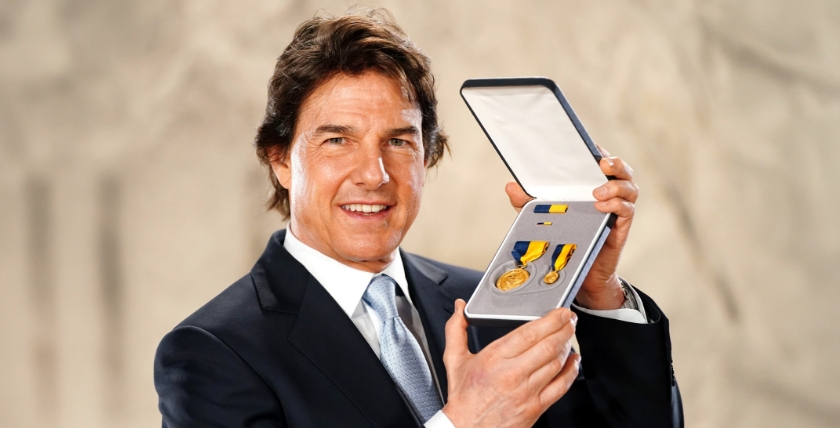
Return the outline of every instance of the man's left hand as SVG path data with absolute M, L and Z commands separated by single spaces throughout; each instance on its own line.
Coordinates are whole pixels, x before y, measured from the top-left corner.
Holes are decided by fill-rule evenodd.
M 617 217 L 615 224 L 593 264 L 576 297 L 576 303 L 584 308 L 596 310 L 618 309 L 622 306 L 625 298 L 616 270 L 623 249 L 628 237 L 635 210 L 635 203 L 638 197 L 639 189 L 634 181 L 632 168 L 618 157 L 611 157 L 607 151 L 599 147 L 603 156 L 600 162 L 600 168 L 604 174 L 616 177 L 594 190 L 593 195 L 597 201 L 593 204 L 597 210 L 604 213 L 614 213 Z M 518 211 L 531 199 L 516 182 L 511 182 L 506 185 L 505 190 L 514 208 Z

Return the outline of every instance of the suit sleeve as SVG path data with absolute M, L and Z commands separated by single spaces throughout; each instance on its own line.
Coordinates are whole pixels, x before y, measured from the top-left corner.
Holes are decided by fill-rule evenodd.
M 679 428 L 684 426 L 681 398 L 673 370 L 668 320 L 651 298 L 636 290 L 641 298 L 650 322 L 646 324 L 631 323 L 595 316 L 576 310 L 579 320 L 576 333 L 582 357 L 582 370 L 585 384 L 594 406 L 610 427 L 670 427 Z
M 214 335 L 200 328 L 191 326 L 180 326 L 165 336 L 157 350 L 154 366 L 154 383 L 159 396 L 159 408 L 163 418 L 162 428 L 211 427 L 285 427 L 280 403 L 257 373 L 229 347 Z

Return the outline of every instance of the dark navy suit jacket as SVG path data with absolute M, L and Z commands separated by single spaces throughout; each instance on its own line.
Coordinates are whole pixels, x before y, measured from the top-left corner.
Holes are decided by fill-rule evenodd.
M 164 427 L 414 427 L 419 425 L 388 373 L 354 324 L 316 279 L 282 247 L 286 231 L 275 232 L 253 270 L 182 322 L 162 339 L 155 358 L 154 375 Z M 651 324 L 635 324 L 578 313 L 577 336 L 583 358 L 581 373 L 567 394 L 547 411 L 535 426 L 580 427 L 674 427 L 682 425 L 682 407 L 673 373 L 667 320 L 652 300 L 640 293 Z M 480 272 L 443 264 L 408 253 L 402 253 L 411 297 L 421 318 L 443 394 L 447 391 L 446 371 L 442 359 L 445 344 L 444 327 L 454 308 L 455 298 L 468 299 L 481 278 Z M 469 328 L 470 347 L 474 352 L 509 331 L 501 328 Z

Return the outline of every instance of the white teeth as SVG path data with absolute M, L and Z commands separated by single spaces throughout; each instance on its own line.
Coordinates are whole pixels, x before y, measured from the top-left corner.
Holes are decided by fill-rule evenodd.
M 385 209 L 388 205 L 379 205 L 357 204 L 350 204 L 342 206 L 343 209 L 350 211 L 368 213 L 377 213 Z

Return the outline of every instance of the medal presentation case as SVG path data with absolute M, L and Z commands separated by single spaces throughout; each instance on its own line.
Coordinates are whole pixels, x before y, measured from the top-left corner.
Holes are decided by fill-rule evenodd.
M 557 307 L 569 307 L 608 235 L 615 219 L 615 215 L 601 213 L 594 208 L 593 190 L 607 182 L 608 178 L 601 171 L 599 165 L 601 155 L 556 84 L 548 78 L 469 79 L 461 86 L 461 95 L 486 135 L 516 180 L 529 195 L 535 198 L 524 206 L 494 257 L 466 307 L 465 314 L 470 324 L 492 326 L 514 326 L 540 317 Z

